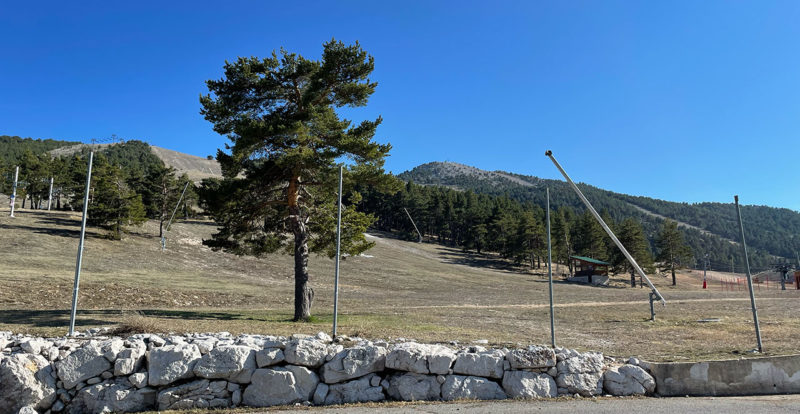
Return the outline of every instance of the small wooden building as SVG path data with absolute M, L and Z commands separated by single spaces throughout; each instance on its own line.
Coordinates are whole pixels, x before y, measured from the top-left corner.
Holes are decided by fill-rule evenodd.
M 572 261 L 573 269 L 573 276 L 576 277 L 586 276 L 589 284 L 592 284 L 592 276 L 608 276 L 608 271 L 610 263 L 588 257 L 580 256 L 570 256 L 570 260 Z

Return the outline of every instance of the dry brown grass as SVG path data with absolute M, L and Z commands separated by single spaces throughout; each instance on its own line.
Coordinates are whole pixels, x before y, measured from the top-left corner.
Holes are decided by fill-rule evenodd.
M 275 255 L 259 259 L 211 251 L 200 244 L 216 230 L 209 222 L 177 222 L 168 236 L 167 251 L 161 252 L 155 223 L 149 223 L 118 241 L 108 241 L 92 230 L 87 240 L 79 299 L 79 327 L 119 325 L 128 331 L 191 332 L 221 331 L 280 334 L 329 332 L 332 316 L 333 260 L 314 256 L 309 264 L 316 293 L 312 323 L 291 323 L 293 282 L 291 256 Z M 341 262 L 340 333 L 375 338 L 404 337 L 427 341 L 470 341 L 484 338 L 495 344 L 550 343 L 547 283 L 543 271 L 533 272 L 511 267 L 494 257 L 464 253 L 448 247 L 399 241 L 384 235 L 373 239 L 378 245 L 366 253 L 372 257 L 351 257 Z M 614 277 L 611 287 L 591 287 L 555 282 L 557 345 L 621 356 L 635 355 L 652 360 L 678 360 L 742 356 L 756 345 L 747 291 L 722 291 L 718 283 L 703 291 L 699 272 L 680 273 L 676 288 L 664 274 L 652 278 L 668 302 L 667 308 L 657 307 L 657 322 L 650 322 L 647 289 L 627 287 L 627 276 Z M 8 209 L 0 211 L 0 329 L 46 335 L 64 335 L 68 323 L 79 225 L 77 213 L 19 211 L 15 220 L 8 217 Z M 756 291 L 766 353 L 774 355 L 798 352 L 800 291 L 766 289 Z M 705 318 L 719 318 L 720 322 L 700 323 Z

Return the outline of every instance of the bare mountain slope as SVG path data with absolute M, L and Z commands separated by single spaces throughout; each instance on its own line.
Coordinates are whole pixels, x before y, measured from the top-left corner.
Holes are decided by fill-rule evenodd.
M 149 147 L 152 153 L 157 157 L 167 166 L 174 168 L 178 176 L 186 173 L 191 180 L 197 183 L 205 178 L 221 178 L 222 174 L 220 165 L 216 160 L 212 160 L 159 147 L 150 145 Z M 50 154 L 55 157 L 64 156 L 69 156 L 87 148 L 100 152 L 119 143 L 112 143 L 110 144 L 79 144 L 58 148 L 50 151 Z
M 205 178 L 221 178 L 222 174 L 220 165 L 217 161 L 178 152 L 155 146 L 151 146 L 151 151 L 168 166 L 173 167 L 177 172 L 177 176 L 186 173 L 192 181 L 198 182 Z

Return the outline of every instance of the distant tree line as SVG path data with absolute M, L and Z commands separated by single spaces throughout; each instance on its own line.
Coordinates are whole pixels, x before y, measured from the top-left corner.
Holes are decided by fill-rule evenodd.
M 151 152 L 149 145 L 140 141 L 132 140 L 106 147 L 94 155 L 87 224 L 109 230 L 109 238 L 120 239 L 124 226 L 142 224 L 147 218 L 159 220 L 160 224 L 159 236 L 163 234 L 163 228 L 177 202 L 184 185 L 190 181 L 186 174 L 178 178 L 173 168 L 165 166 L 163 162 Z M 41 209 L 46 208 L 50 187 L 50 179 L 53 179 L 52 210 L 82 210 L 83 200 L 90 148 L 86 147 L 69 156 L 52 157 L 47 151 L 56 148 L 39 140 L 22 139 L 11 141 L 10 147 L 22 146 L 22 151 L 3 147 L 5 155 L 0 162 L 0 174 L 3 178 L 0 193 L 11 194 L 14 170 L 19 165 L 19 181 L 17 193 L 19 208 Z M 180 210 L 183 216 L 193 215 L 191 207 L 197 198 L 194 186 L 190 184 Z M 71 145 L 72 143 L 61 141 L 62 144 Z
M 598 211 L 605 211 L 605 215 L 620 223 L 627 218 L 635 219 L 641 226 L 652 251 L 656 251 L 656 239 L 663 226 L 663 219 L 644 212 L 637 207 L 702 228 L 704 232 L 678 225 L 678 230 L 693 253 L 694 259 L 686 261 L 688 266 L 702 268 L 706 253 L 710 264 L 715 270 L 730 271 L 732 263 L 736 273 L 744 270 L 744 258 L 739 244 L 740 236 L 733 204 L 711 203 L 690 204 L 670 202 L 615 193 L 585 184 L 577 184 Z M 450 188 L 475 191 L 476 193 L 509 198 L 524 203 L 531 203 L 542 208 L 545 204 L 545 187 L 550 187 L 551 206 L 555 211 L 566 206 L 581 215 L 585 207 L 566 182 L 502 172 L 511 179 L 499 178 L 491 172 L 455 172 L 444 163 L 426 163 L 398 176 L 404 180 L 427 185 L 446 186 Z M 755 271 L 770 269 L 774 263 L 795 257 L 795 250 L 800 252 L 800 214 L 791 210 L 757 206 L 742 206 L 751 268 Z
M 377 217 L 373 229 L 394 232 L 409 240 L 416 239 L 416 233 L 404 209 L 408 210 L 420 231 L 429 241 L 480 253 L 494 253 L 515 263 L 538 269 L 545 267 L 547 254 L 545 212 L 542 207 L 530 202 L 520 202 L 504 196 L 493 196 L 467 191 L 460 191 L 438 186 L 421 186 L 408 181 L 400 192 L 390 195 L 372 191 L 367 187 L 358 189 L 364 197 L 359 207 Z M 632 268 L 595 219 L 588 211 L 563 206 L 551 212 L 551 236 L 554 261 L 571 267 L 569 256 L 580 255 L 610 262 L 616 272 L 633 272 Z M 668 269 L 692 266 L 694 262 L 692 253 L 673 223 L 666 223 L 656 234 L 651 245 L 638 219 L 629 217 L 617 221 L 604 210 L 601 215 L 640 265 L 653 272 L 655 258 Z M 662 239 L 671 239 L 675 244 L 661 243 Z

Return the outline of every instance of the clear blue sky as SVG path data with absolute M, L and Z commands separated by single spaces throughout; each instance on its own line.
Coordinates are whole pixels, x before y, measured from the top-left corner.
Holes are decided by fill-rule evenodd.
M 369 1 L 294 2 L 238 1 L 214 2 L 6 2 L 0 9 L 0 134 L 84 141 L 114 135 L 201 156 L 212 154 L 226 143 L 199 114 L 198 95 L 206 92 L 204 80 L 220 77 L 224 60 L 249 55 L 264 56 L 281 46 L 310 58 L 319 57 L 322 43 L 332 37 L 348 42 L 358 41 L 375 57 L 378 88 L 368 107 L 346 113 L 355 120 L 384 116 L 377 138 L 394 146 L 386 167 L 395 174 L 428 161 L 445 160 L 556 179 L 559 173 L 542 153 L 550 148 L 574 179 L 614 191 L 677 201 L 730 201 L 737 192 L 744 204 L 763 204 L 800 210 L 800 1 L 642 1 L 397 2 Z

